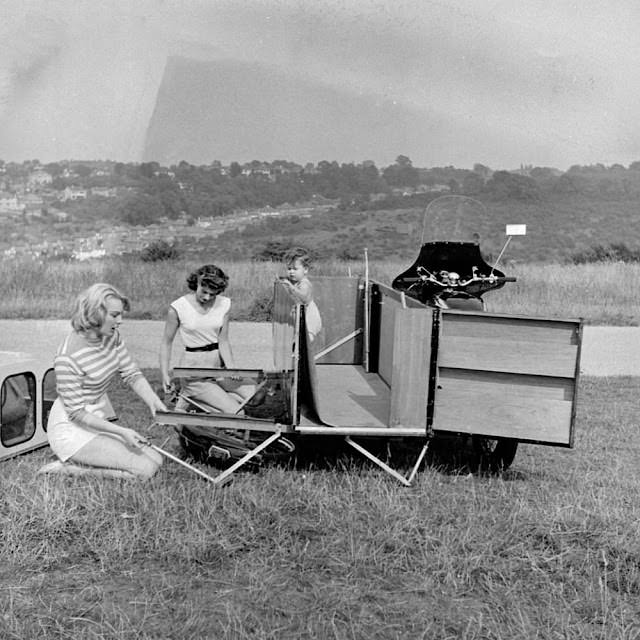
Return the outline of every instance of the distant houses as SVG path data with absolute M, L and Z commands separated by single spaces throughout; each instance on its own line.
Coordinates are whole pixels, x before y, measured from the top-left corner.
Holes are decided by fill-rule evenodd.
M 90 193 L 92 196 L 96 196 L 104 198 L 112 198 L 116 197 L 117 193 L 117 189 L 113 187 L 102 187 L 98 186 L 90 188 Z
M 27 188 L 32 189 L 37 188 L 49 185 L 53 182 L 53 177 L 47 172 L 43 170 L 37 170 L 30 173 L 27 180 Z
M 64 202 L 69 201 L 83 200 L 87 198 L 88 191 L 87 189 L 71 186 L 67 186 L 62 193 L 60 200 Z
M 31 193 L 25 193 L 24 195 L 20 196 L 19 201 L 23 208 L 25 214 L 29 215 L 35 213 L 40 214 L 44 206 L 44 201 L 43 197 L 37 194 Z
M 10 216 L 21 215 L 25 209 L 18 200 L 18 196 L 14 193 L 4 192 L 0 191 L 0 216 Z

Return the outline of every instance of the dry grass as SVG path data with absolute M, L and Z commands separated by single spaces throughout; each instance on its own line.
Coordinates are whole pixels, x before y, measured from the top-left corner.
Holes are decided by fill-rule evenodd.
M 266 468 L 256 473 L 239 473 L 232 485 L 219 490 L 170 461 L 149 484 L 35 477 L 35 470 L 51 456 L 46 449 L 3 463 L 0 558 L 0 637 L 9 639 L 298 638 L 586 639 L 629 640 L 640 638 L 640 508 L 637 498 L 640 450 L 636 428 L 638 379 L 583 380 L 581 388 L 575 451 L 522 444 L 512 469 L 503 478 L 470 476 L 430 467 L 420 472 L 415 486 L 407 490 L 366 463 L 346 459 L 329 467 Z M 148 424 L 141 403 L 123 389 L 112 396 L 129 427 Z M 158 445 L 165 440 L 166 427 L 142 427 Z M 166 447 L 176 451 L 175 438 Z
M 184 291 L 186 275 L 198 266 L 184 261 L 151 263 L 137 261 L 105 260 L 91 263 L 47 263 L 11 261 L 0 262 L 0 318 L 67 318 L 75 295 L 82 289 L 97 281 L 107 281 L 121 288 L 133 301 L 132 318 L 164 319 L 168 303 Z M 592 265 L 519 265 L 505 270 L 519 279 L 515 284 L 508 283 L 501 290 L 485 295 L 489 311 L 548 317 L 583 318 L 589 324 L 640 325 L 640 300 L 637 295 L 636 284 L 640 278 L 640 265 L 611 263 Z M 271 295 L 274 276 L 282 269 L 278 263 L 245 262 L 219 263 L 229 273 L 231 280 L 228 292 L 234 300 L 234 320 L 264 320 L 260 313 Z M 333 262 L 317 263 L 312 273 L 319 275 L 356 275 L 363 272 L 362 263 Z M 372 262 L 369 269 L 372 277 L 386 283 L 410 266 L 413 260 L 404 263 Z

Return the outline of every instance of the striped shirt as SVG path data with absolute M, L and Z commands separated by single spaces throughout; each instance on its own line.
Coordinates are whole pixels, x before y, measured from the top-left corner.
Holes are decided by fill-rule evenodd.
M 71 420 L 76 419 L 78 413 L 88 405 L 96 404 L 102 398 L 114 376 L 119 373 L 124 382 L 131 385 L 142 373 L 130 356 L 118 332 L 116 330 L 112 336 L 95 345 L 85 344 L 69 354 L 69 343 L 73 333 L 64 341 L 54 359 L 57 392 Z

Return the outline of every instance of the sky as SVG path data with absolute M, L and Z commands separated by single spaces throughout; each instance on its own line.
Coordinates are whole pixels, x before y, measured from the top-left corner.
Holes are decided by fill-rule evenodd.
M 373 159 L 380 167 L 392 163 L 399 154 L 409 155 L 414 165 L 472 167 L 476 161 L 494 168 L 515 168 L 524 163 L 565 169 L 574 164 L 627 164 L 640 158 L 640 4 L 635 0 L 373 0 L 135 0 L 0 0 L 0 158 L 6 161 L 81 159 L 140 161 L 168 62 L 173 56 L 230 68 L 261 68 L 286 80 L 286 86 L 312 87 L 344 101 L 343 122 L 334 127 L 320 100 L 303 102 L 308 118 L 326 122 L 327 137 L 322 148 L 314 145 L 286 121 L 274 119 L 257 86 L 243 93 L 242 113 L 263 114 L 266 126 L 251 131 L 256 151 L 273 154 L 262 158 L 244 145 L 234 149 L 234 137 L 221 120 L 216 136 L 224 156 L 210 155 L 224 162 L 282 158 L 302 163 L 326 159 L 346 162 Z M 355 111 L 366 102 L 385 116 L 385 128 L 379 132 Z M 212 110 L 226 111 L 229 85 L 216 93 L 216 86 L 206 88 Z

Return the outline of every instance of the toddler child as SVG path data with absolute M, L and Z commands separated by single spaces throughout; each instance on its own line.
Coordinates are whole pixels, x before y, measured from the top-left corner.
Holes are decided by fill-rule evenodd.
M 322 322 L 318 308 L 313 299 L 313 286 L 307 276 L 311 261 L 308 252 L 298 246 L 288 251 L 283 258 L 287 271 L 287 277 L 282 282 L 294 298 L 305 306 L 305 319 L 308 336 L 312 342 L 322 329 Z

